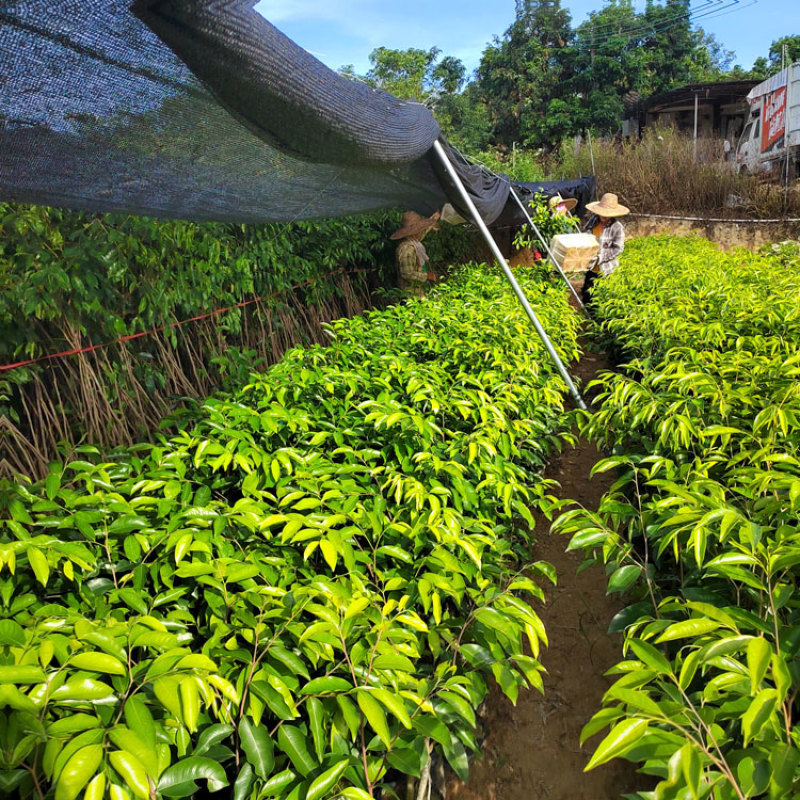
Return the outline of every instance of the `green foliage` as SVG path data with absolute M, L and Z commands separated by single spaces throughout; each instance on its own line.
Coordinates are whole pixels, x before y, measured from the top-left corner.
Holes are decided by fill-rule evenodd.
M 536 228 L 548 244 L 555 235 L 576 232 L 579 228 L 579 221 L 576 217 L 565 214 L 555 214 L 550 208 L 544 195 L 537 192 L 528 203 L 528 211 Z M 514 239 L 514 245 L 518 248 L 530 247 L 535 250 L 544 250 L 540 239 L 526 223 L 518 232 Z
M 102 216 L 27 206 L 0 205 L 0 364 L 125 339 L 122 343 L 81 356 L 42 362 L 4 374 L 0 384 L 0 415 L 16 427 L 11 468 L 38 476 L 61 442 L 90 441 L 105 447 L 136 441 L 187 398 L 205 397 L 221 386 L 243 385 L 252 370 L 274 362 L 289 345 L 324 339 L 322 321 L 360 312 L 369 302 L 370 289 L 394 284 L 394 245 L 388 238 L 399 222 L 399 212 L 345 219 L 251 226 L 170 221 L 108 215 Z M 436 263 L 446 264 L 453 256 L 463 261 L 470 238 L 462 229 L 449 229 L 434 244 Z M 177 327 L 169 325 L 228 308 L 224 313 Z
M 617 132 L 623 115 L 623 99 L 628 92 L 650 93 L 645 90 L 648 55 L 640 35 L 643 23 L 630 0 L 613 0 L 592 14 L 576 29 L 575 72 L 573 88 L 582 95 L 583 100 L 575 109 L 575 130 L 593 130 L 601 132 Z
M 620 374 L 605 374 L 596 382 L 601 406 L 584 420 L 583 430 L 610 453 L 594 471 L 616 470 L 618 479 L 595 513 L 575 509 L 562 516 L 556 527 L 572 535 L 570 546 L 607 565 L 610 592 L 630 592 L 632 604 L 615 619 L 614 628 L 624 631 L 627 658 L 612 671 L 615 681 L 604 697 L 604 706 L 584 728 L 584 740 L 610 727 L 595 751 L 590 768 L 619 755 L 638 763 L 660 782 L 648 798 L 693 798 L 796 797 L 800 780 L 800 729 L 797 725 L 797 696 L 800 685 L 800 601 L 795 590 L 800 550 L 800 318 L 797 247 L 722 253 L 705 240 L 656 237 L 629 243 L 619 269 L 597 288 L 595 298 L 605 332 L 630 360 Z
M 800 35 L 788 35 L 779 38 L 771 43 L 768 56 L 769 58 L 769 73 L 774 74 L 781 70 L 784 66 L 800 60 Z
M 487 148 L 492 137 L 491 125 L 488 109 L 481 101 L 481 97 L 475 82 L 469 82 L 463 91 L 455 94 L 442 94 L 437 98 L 432 110 L 445 135 L 451 143 L 465 153 L 472 154 L 481 152 Z
M 542 167 L 541 158 L 533 151 L 515 147 L 509 151 L 504 148 L 496 148 L 483 150 L 472 157 L 476 162 L 482 164 L 493 172 L 507 174 L 513 181 L 530 182 L 537 182 L 545 180 L 545 174 Z
M 0 252 L 0 358 L 41 355 L 70 345 L 68 330 L 95 344 L 240 302 L 244 297 L 278 292 L 342 266 L 364 266 L 391 259 L 392 248 L 388 240 L 396 215 L 337 220 L 251 226 L 160 220 L 114 215 L 95 216 L 71 211 L 7 204 L 0 206 L 0 235 L 3 243 Z M 226 317 L 226 324 L 235 329 L 242 319 L 241 311 Z
M 555 124 L 549 113 L 549 102 L 563 95 L 563 81 L 570 77 L 568 62 L 570 51 L 568 45 L 573 37 L 569 12 L 562 8 L 559 0 L 520 0 L 516 5 L 516 18 L 501 39 L 497 38 L 483 53 L 477 75 L 481 96 L 490 113 L 495 143 L 511 147 L 514 142 L 525 147 L 553 147 L 572 130 Z
M 441 50 L 435 46 L 427 50 L 412 48 L 400 50 L 380 46 L 370 54 L 370 68 L 364 77 L 356 75 L 351 65 L 341 72 L 354 80 L 361 80 L 403 99 L 412 99 L 425 104 L 434 114 L 444 133 L 453 144 L 467 151 L 480 150 L 486 146 L 490 135 L 488 115 L 476 92 L 474 83 L 467 86 L 466 70 L 462 61 L 452 56 L 441 57 Z
M 439 275 L 445 275 L 457 265 L 463 265 L 473 259 L 479 234 L 472 226 L 440 224 L 436 232 L 430 234 L 425 237 L 425 248 L 430 260 L 430 266 Z
M 647 3 L 643 11 L 637 12 L 630 0 L 611 0 L 573 30 L 569 14 L 558 0 L 521 0 L 516 5 L 516 18 L 507 31 L 484 51 L 476 77 L 475 91 L 488 111 L 492 125 L 492 144 L 510 147 L 515 142 L 524 147 L 552 152 L 566 138 L 590 129 L 605 134 L 618 132 L 625 96 L 633 91 L 646 97 L 694 81 L 718 79 L 728 68 L 732 57 L 710 33 L 692 28 L 689 0 L 667 0 Z
M 648 94 L 657 94 L 687 83 L 692 79 L 692 65 L 698 40 L 703 35 L 702 31 L 693 31 L 691 24 L 691 7 L 690 0 L 664 0 L 664 3 L 648 3 L 644 12 L 638 20 L 642 27 L 640 43 L 648 54 L 644 68 L 644 84 L 641 88 Z
M 691 56 L 690 65 L 691 78 L 692 82 L 708 82 L 734 79 L 730 73 L 733 60 L 735 56 L 734 52 L 725 49 L 712 33 L 707 32 L 700 28 L 697 32 L 694 49 Z
M 580 72 L 584 85 L 596 91 L 616 96 L 620 101 L 625 92 L 638 88 L 643 83 L 646 57 L 638 37 L 632 37 L 628 32 L 637 28 L 637 13 L 631 0 L 612 0 L 600 9 L 590 13 L 588 19 L 577 28 Z M 596 121 L 591 127 L 601 127 Z
M 4 759 L 3 788 L 23 798 L 179 798 L 227 790 L 237 800 L 272 797 L 302 800 L 388 796 L 401 775 L 420 775 L 432 746 L 463 777 L 476 742 L 475 715 L 492 677 L 512 702 L 526 685 L 543 689 L 538 652 L 547 635 L 531 603 L 543 597 L 539 582 L 556 578 L 546 562 L 518 567 L 532 523 L 531 505 L 548 514 L 558 505 L 537 472 L 559 440 L 564 386 L 499 272 L 473 265 L 429 297 L 329 326 L 331 346 L 296 350 L 237 394 L 207 401 L 179 433 L 154 445 L 134 445 L 123 459 L 108 462 L 84 447 L 82 459 L 52 466 L 46 481 L 2 486 L 3 519 L 0 526 L 0 727 Z M 535 273 L 517 270 L 563 358 L 576 356 L 576 322 L 563 292 Z
M 371 84 L 404 99 L 415 99 L 420 102 L 435 101 L 441 94 L 458 94 L 465 81 L 465 67 L 459 59 L 449 56 L 439 59 L 441 51 L 436 46 L 427 51 L 415 48 L 400 50 L 383 47 L 379 47 L 370 54 L 371 67 L 365 78 Z
M 573 131 L 594 130 L 604 133 L 617 133 L 622 118 L 624 98 L 631 92 L 649 96 L 692 82 L 719 80 L 730 65 L 732 54 L 724 49 L 711 34 L 691 26 L 689 0 L 667 0 L 663 3 L 648 3 L 642 12 L 637 12 L 630 0 L 612 0 L 577 27 L 572 69 L 574 77 L 569 87 L 580 95 L 581 103 L 572 103 Z

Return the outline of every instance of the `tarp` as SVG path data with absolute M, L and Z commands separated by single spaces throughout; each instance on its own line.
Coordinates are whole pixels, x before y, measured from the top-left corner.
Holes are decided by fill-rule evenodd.
M 543 182 L 513 182 L 513 186 L 521 200 L 525 202 L 537 194 L 541 194 L 548 198 L 557 195 L 574 198 L 578 201 L 572 212 L 574 216 L 583 217 L 586 212 L 586 204 L 592 201 L 596 195 L 596 180 L 594 176 L 581 176 L 577 178 Z M 515 226 L 524 224 L 526 221 L 517 203 L 513 202 L 513 206 L 509 204 L 495 223 L 496 226 L 504 225 Z
M 749 104 L 752 105 L 760 100 L 764 95 L 769 94 L 787 85 L 788 68 L 777 73 L 753 87 L 747 95 L 746 98 Z

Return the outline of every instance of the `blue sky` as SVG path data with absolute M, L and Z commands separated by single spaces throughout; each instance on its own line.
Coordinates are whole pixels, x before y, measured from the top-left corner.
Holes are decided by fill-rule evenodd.
M 515 0 L 404 0 L 390 3 L 383 0 L 260 0 L 256 8 L 280 30 L 333 69 L 352 63 L 358 73 L 367 72 L 369 52 L 380 46 L 400 49 L 440 47 L 443 54 L 459 57 L 471 72 L 478 64 L 482 51 L 495 35 L 502 35 L 514 18 Z M 771 42 L 785 35 L 800 35 L 800 4 L 795 0 L 694 0 L 692 8 L 697 17 L 697 24 L 715 35 L 722 45 L 736 54 L 735 62 L 749 69 L 757 56 L 767 56 Z M 603 0 L 562 0 L 562 5 L 571 12 L 574 26 L 584 20 L 590 11 L 603 7 Z M 634 7 L 640 11 L 644 9 L 644 0 L 634 0 Z

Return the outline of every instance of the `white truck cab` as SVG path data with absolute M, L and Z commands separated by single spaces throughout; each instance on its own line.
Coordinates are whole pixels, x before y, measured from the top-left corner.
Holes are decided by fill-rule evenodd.
M 754 87 L 746 97 L 750 106 L 750 113 L 737 144 L 734 165 L 735 171 L 752 175 L 776 171 L 776 175 L 784 175 L 788 165 L 790 179 L 797 176 L 798 155 L 800 151 L 800 62 L 795 62 L 785 69 Z

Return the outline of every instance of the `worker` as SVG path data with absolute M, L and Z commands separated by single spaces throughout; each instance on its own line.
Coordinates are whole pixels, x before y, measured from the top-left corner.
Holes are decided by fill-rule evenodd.
M 624 251 L 625 235 L 624 228 L 619 218 L 628 214 L 630 210 L 618 202 L 618 196 L 613 193 L 605 193 L 598 202 L 587 203 L 586 208 L 592 215 L 584 228 L 592 233 L 598 238 L 600 245 L 599 253 L 593 264 L 587 272 L 582 290 L 584 305 L 590 305 L 594 283 L 599 276 L 609 276 L 618 265 L 620 254 Z
M 429 217 L 425 217 L 413 211 L 408 211 L 403 214 L 400 228 L 389 236 L 394 240 L 400 239 L 396 252 L 396 261 L 398 269 L 400 288 L 417 297 L 424 297 L 427 283 L 436 281 L 435 273 L 424 270 L 429 257 L 422 242 L 429 231 L 438 229 L 439 210 Z
M 557 194 L 548 199 L 548 206 L 552 214 L 556 216 L 567 216 L 577 204 L 577 200 L 574 198 L 562 198 L 560 194 Z

